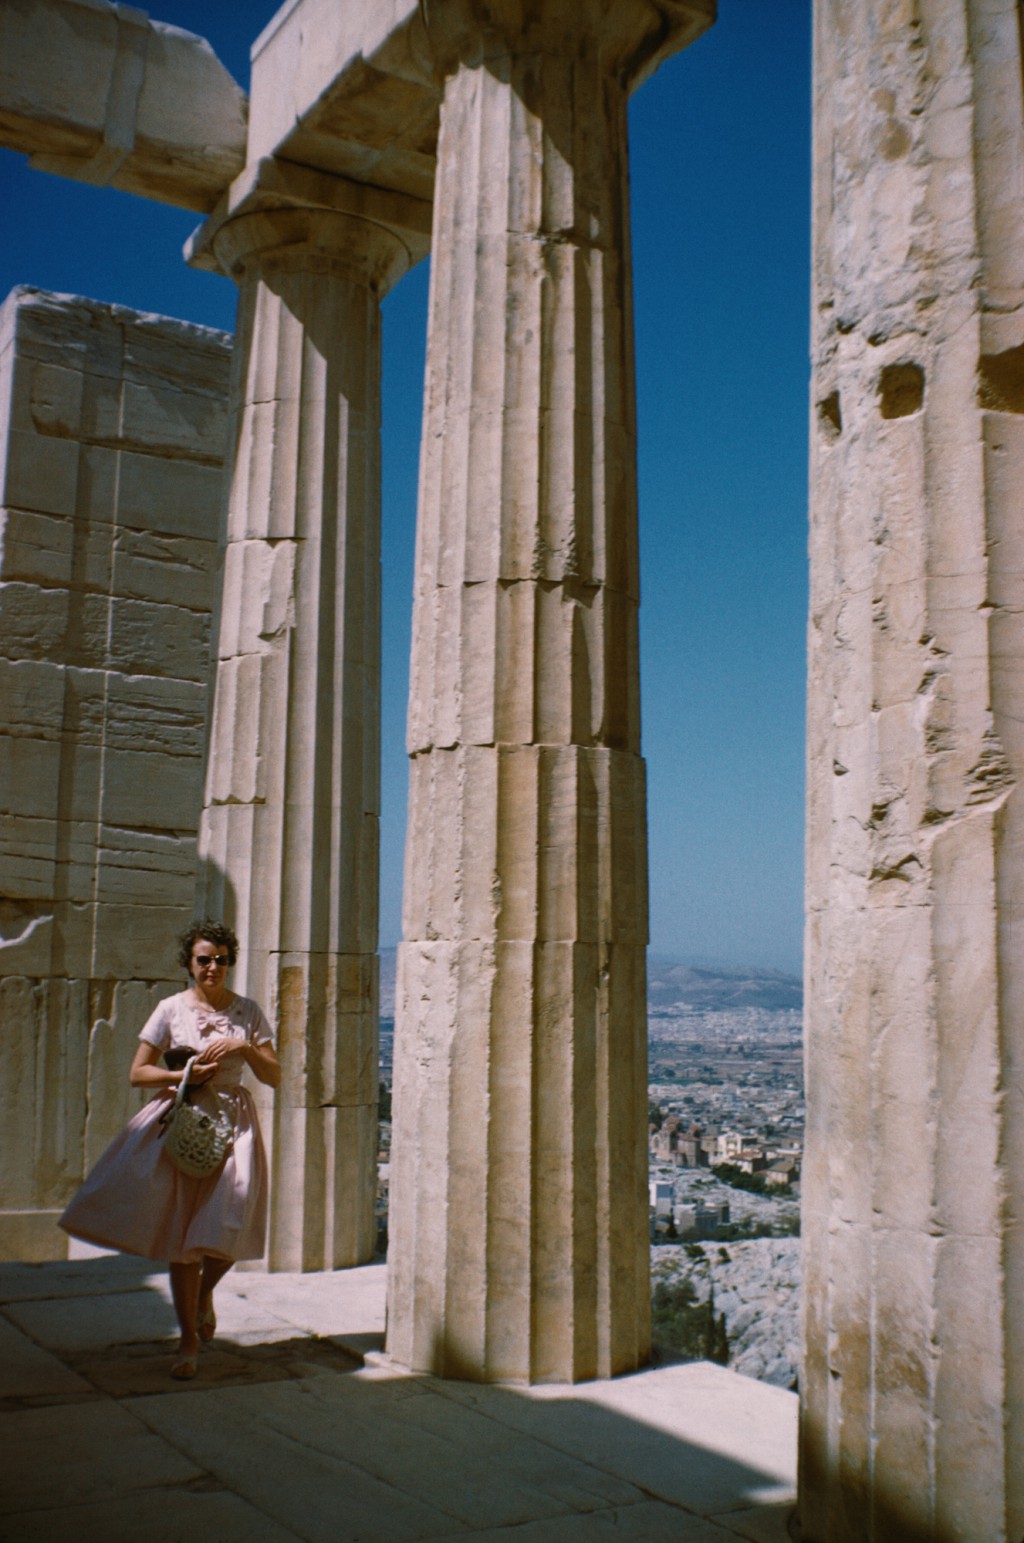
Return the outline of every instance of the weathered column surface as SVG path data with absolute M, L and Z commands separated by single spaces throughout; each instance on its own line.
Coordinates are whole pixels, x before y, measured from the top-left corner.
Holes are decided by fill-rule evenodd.
M 654 63 L 656 13 L 634 4 L 535 7 L 449 3 L 426 12 L 445 78 L 437 175 L 409 725 L 411 781 L 403 947 L 399 965 L 390 1204 L 388 1351 L 400 1363 L 446 1375 L 488 1380 L 572 1381 L 637 1367 L 649 1351 L 646 1179 L 645 803 L 638 695 L 635 440 L 626 163 L 626 99 L 631 72 Z
M 933 0 L 910 9 L 866 0 L 818 0 L 816 46 L 814 328 L 815 401 L 809 742 L 808 1145 L 804 1184 L 806 1327 L 799 1509 L 804 1543 L 1020 1542 L 1024 1531 L 1024 824 L 1019 788 L 1024 771 L 1024 151 L 1018 6 L 1007 0 Z
M 377 938 L 379 754 L 379 298 L 408 263 L 408 252 L 396 235 L 363 219 L 306 208 L 247 213 L 224 223 L 212 239 L 219 263 L 241 284 L 234 399 L 234 441 L 216 686 L 201 852 L 205 865 L 205 907 L 230 919 L 244 944 L 238 988 L 259 998 L 276 1025 L 284 1080 L 273 1104 L 270 1269 L 328 1268 L 360 1262 L 373 1253 L 377 1094 Z

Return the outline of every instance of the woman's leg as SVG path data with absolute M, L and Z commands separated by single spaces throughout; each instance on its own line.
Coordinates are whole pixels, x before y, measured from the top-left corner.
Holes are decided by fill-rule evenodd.
M 178 1366 L 184 1360 L 198 1354 L 197 1316 L 201 1273 L 200 1265 L 192 1263 L 170 1262 L 169 1268 L 172 1297 L 180 1329 Z
M 213 1293 L 216 1286 L 232 1266 L 233 1261 L 207 1255 L 204 1256 L 198 1292 L 197 1319 L 200 1335 L 205 1340 L 212 1340 L 216 1325 L 216 1321 L 213 1304 Z

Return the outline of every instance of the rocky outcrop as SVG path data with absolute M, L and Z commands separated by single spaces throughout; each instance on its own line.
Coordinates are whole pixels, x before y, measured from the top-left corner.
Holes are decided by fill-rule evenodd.
M 729 1348 L 729 1367 L 737 1372 L 780 1387 L 795 1389 L 798 1383 L 800 1332 L 799 1320 L 800 1242 L 798 1238 L 762 1238 L 739 1242 L 657 1246 L 652 1249 L 652 1285 L 662 1280 L 672 1285 L 689 1278 L 699 1301 L 705 1301 L 713 1288 L 715 1312 L 724 1315 Z

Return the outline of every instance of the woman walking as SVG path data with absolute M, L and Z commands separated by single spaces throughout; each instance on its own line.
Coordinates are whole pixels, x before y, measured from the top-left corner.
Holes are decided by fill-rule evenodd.
M 281 1076 L 269 1025 L 257 1002 L 231 992 L 225 979 L 239 952 L 235 934 L 217 921 L 196 921 L 180 938 L 179 960 L 191 979 L 187 989 L 161 1002 L 143 1027 L 130 1073 L 131 1084 L 156 1094 L 107 1148 L 61 1217 L 61 1228 L 84 1241 L 169 1263 L 171 1290 L 181 1336 L 171 1375 L 182 1380 L 196 1376 L 199 1342 L 212 1340 L 216 1329 L 213 1290 L 236 1260 L 263 1256 L 267 1210 L 267 1164 L 254 1101 L 240 1080 L 246 1065 L 263 1084 L 276 1088 Z M 188 1075 L 189 1100 L 230 1128 L 230 1143 L 223 1163 L 212 1173 L 199 1179 L 178 1169 L 166 1153 L 164 1119 L 185 1075 L 183 1061 L 195 1057 Z

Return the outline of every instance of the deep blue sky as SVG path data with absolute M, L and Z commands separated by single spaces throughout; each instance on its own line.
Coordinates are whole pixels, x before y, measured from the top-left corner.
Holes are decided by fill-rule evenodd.
M 804 0 L 720 0 L 719 22 L 695 47 L 668 62 L 632 101 L 631 126 L 643 603 L 642 656 L 644 747 L 648 763 L 652 949 L 674 958 L 801 968 L 804 651 L 806 600 L 806 434 L 809 238 L 809 4 Z M 232 329 L 236 294 L 230 281 L 186 269 L 179 253 L 196 217 L 119 193 L 88 188 L 29 170 L 22 157 L 0 151 L 0 197 L 6 216 L 0 244 L 0 296 L 21 282 Z M 427 279 L 423 263 L 385 301 L 384 462 L 384 686 L 381 940 L 398 940 L 406 778 L 404 728 Z M 248 45 L 278 8 L 274 0 L 167 0 L 150 14 L 205 35 L 241 85 L 248 84 Z

